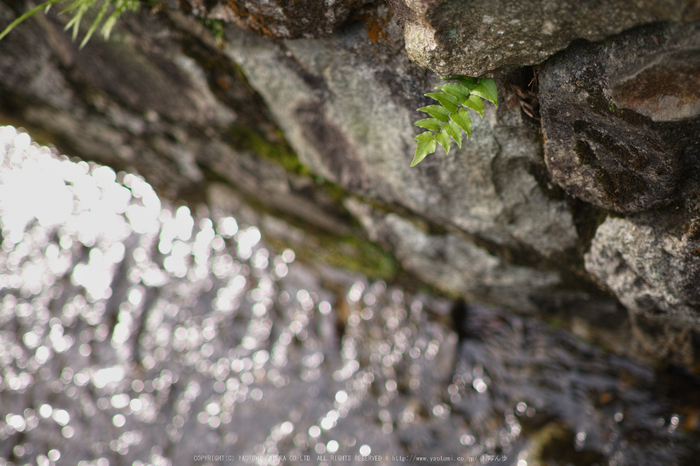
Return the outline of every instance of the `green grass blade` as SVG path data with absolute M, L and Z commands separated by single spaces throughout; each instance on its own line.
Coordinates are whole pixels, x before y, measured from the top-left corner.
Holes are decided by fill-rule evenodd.
M 32 16 L 41 10 L 50 6 L 64 0 L 49 0 L 33 8 L 27 12 L 22 15 L 5 28 L 0 35 L 0 40 L 1 40 L 18 25 L 28 18 Z

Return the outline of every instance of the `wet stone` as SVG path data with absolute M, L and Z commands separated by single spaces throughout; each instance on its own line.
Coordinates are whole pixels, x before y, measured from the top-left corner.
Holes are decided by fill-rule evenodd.
M 700 142 L 697 137 L 700 120 L 693 110 L 698 103 L 696 94 L 695 59 L 681 61 L 668 70 L 664 66 L 682 56 L 686 57 L 700 40 L 697 27 L 671 25 L 642 28 L 621 35 L 600 44 L 578 43 L 548 62 L 539 76 L 542 125 L 545 138 L 545 161 L 552 179 L 571 195 L 605 209 L 621 213 L 634 213 L 669 204 L 681 198 L 685 190 L 692 189 L 694 182 L 688 183 L 689 170 L 694 164 L 700 150 Z M 673 79 L 662 78 L 677 69 L 685 73 L 675 74 Z M 640 62 L 648 64 L 640 69 Z

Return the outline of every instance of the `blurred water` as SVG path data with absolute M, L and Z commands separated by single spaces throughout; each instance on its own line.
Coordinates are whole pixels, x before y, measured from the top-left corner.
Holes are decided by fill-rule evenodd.
M 0 464 L 120 465 L 221 464 L 422 464 L 431 461 L 436 464 L 577 464 L 621 465 L 698 464 L 700 391 L 692 377 L 659 373 L 593 348 L 565 333 L 505 312 L 408 292 L 340 271 L 299 264 L 292 250 L 274 251 L 266 246 L 259 230 L 213 208 L 168 205 L 139 177 L 84 162 L 75 163 L 31 142 L 28 134 L 0 127 L 0 222 L 2 229 L 0 256 Z

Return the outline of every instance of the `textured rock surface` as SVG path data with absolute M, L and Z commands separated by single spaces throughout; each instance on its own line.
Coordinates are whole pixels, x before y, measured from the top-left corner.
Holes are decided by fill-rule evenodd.
M 700 19 L 700 1 L 649 0 L 637 1 L 621 0 L 602 2 L 588 0 L 558 2 L 546 0 L 495 1 L 477 0 L 389 0 L 392 6 L 403 23 L 407 50 L 411 59 L 443 76 L 462 74 L 470 76 L 492 76 L 516 67 L 540 63 L 553 54 L 567 47 L 571 41 L 581 38 L 596 41 L 635 26 L 655 21 L 695 21 Z
M 539 146 L 534 128 L 526 125 L 519 112 L 488 106 L 483 120 L 474 115 L 473 137 L 460 150 L 455 146 L 448 157 L 441 150 L 414 169 L 408 167 L 416 144 L 411 138 L 419 131 L 410 124 L 421 116 L 414 109 L 428 103 L 419 96 L 439 83 L 399 55 L 393 55 L 398 47 L 371 44 L 364 28 L 354 27 L 345 34 L 319 40 L 287 41 L 280 45 L 266 39 L 230 31 L 228 52 L 242 66 L 251 83 L 263 96 L 304 165 L 341 185 L 352 193 L 373 198 L 387 205 L 399 206 L 435 223 L 452 226 L 491 242 L 513 248 L 526 248 L 545 256 L 560 253 L 575 246 L 577 238 L 572 218 L 565 202 L 550 200 L 543 194 L 533 174 L 540 163 L 537 156 Z
M 386 243 L 392 248 L 404 267 L 425 281 L 443 290 L 474 298 L 496 302 L 530 313 L 536 313 L 540 310 L 538 305 L 531 299 L 533 295 L 544 290 L 551 290 L 552 286 L 560 283 L 561 279 L 556 272 L 536 271 L 526 267 L 520 267 L 509 264 L 468 240 L 453 233 L 431 234 L 423 224 L 412 222 L 395 214 L 384 214 L 374 211 L 367 205 L 351 199 L 346 202 L 349 208 L 362 222 L 369 231 L 371 238 Z
M 632 213 L 671 203 L 682 197 L 687 189 L 696 189 L 686 180 L 700 153 L 700 120 L 693 109 L 700 105 L 700 96 L 694 76 L 700 73 L 696 56 L 700 42 L 700 28 L 696 25 L 681 26 L 670 25 L 641 28 L 616 37 L 601 44 L 578 44 L 548 61 L 539 77 L 541 87 L 540 96 L 543 132 L 546 138 L 545 159 L 553 180 L 573 196 L 607 209 L 622 213 Z M 674 76 L 673 69 L 684 71 Z M 638 114 L 634 109 L 655 118 Z M 686 115 L 692 118 L 678 120 Z
M 618 107 L 631 109 L 656 121 L 669 121 L 693 118 L 700 115 L 700 42 L 674 51 L 664 51 L 656 56 L 652 55 L 651 60 L 647 60 L 637 69 L 628 74 L 619 76 L 611 89 L 611 97 Z
M 630 312 L 639 338 L 649 351 L 664 358 L 672 357 L 678 363 L 689 365 L 694 362 L 692 343 L 693 334 L 700 334 L 700 272 L 700 222 L 696 221 L 682 226 L 678 225 L 680 216 L 658 213 L 643 214 L 632 219 L 609 218 L 598 229 L 589 253 L 585 257 L 586 269 L 614 292 Z
M 62 30 L 62 17 L 38 15 L 36 21 L 25 22 L 3 41 L 0 50 L 0 118 L 1 122 L 27 127 L 40 141 L 55 143 L 65 153 L 145 175 L 159 193 L 195 204 L 205 200 L 212 181 L 225 182 L 242 199 L 271 214 L 283 215 L 288 222 L 302 225 L 316 236 L 315 253 L 328 258 L 333 265 L 357 266 L 366 273 L 375 272 L 377 276 L 386 276 L 392 269 L 379 249 L 361 242 L 362 233 L 336 198 L 333 187 L 298 173 L 298 161 L 276 126 L 259 95 L 249 86 L 235 63 L 222 54 L 206 30 L 194 20 L 174 12 L 157 17 L 143 10 L 139 16 L 126 16 L 118 23 L 110 42 L 92 40 L 81 51 Z M 0 13 L 7 19 L 12 13 L 0 3 Z
M 339 8 L 337 15 L 311 21 L 322 32 L 344 24 L 328 38 L 283 40 L 252 34 L 232 24 L 221 27 L 166 8 L 123 18 L 108 44 L 96 37 L 80 52 L 61 30 L 66 20 L 51 13 L 17 27 L 0 48 L 0 121 L 27 127 L 41 142 L 55 142 L 63 152 L 144 174 L 160 193 L 195 204 L 205 200 L 223 209 L 232 204 L 252 206 L 268 240 L 276 247 L 292 246 L 305 255 L 385 278 L 409 275 L 443 291 L 546 316 L 588 338 L 596 339 L 601 327 L 608 331 L 603 344 L 619 353 L 635 353 L 627 332 L 631 325 L 613 294 L 629 309 L 635 330 L 661 357 L 688 365 L 694 343 L 684 327 L 694 323 L 697 237 L 693 220 L 700 217 L 697 168 L 700 127 L 697 105 L 698 25 L 656 25 L 634 30 L 599 44 L 579 42 L 548 61 L 539 75 L 541 93 L 535 96 L 536 82 L 525 68 L 498 83 L 500 107 L 487 106 L 483 120 L 474 115 L 473 137 L 447 155 L 440 149 L 415 168 L 409 168 L 419 130 L 411 124 L 423 115 L 415 109 L 429 103 L 422 95 L 441 81 L 409 60 L 404 51 L 403 33 L 409 29 L 412 13 L 393 1 L 394 12 L 382 2 L 345 14 L 360 3 L 327 3 L 308 9 L 260 9 L 279 25 L 316 8 Z M 483 23 L 494 28 L 523 12 L 520 29 L 541 31 L 544 19 L 524 10 L 526 4 L 514 3 Z M 460 8 L 468 3 L 412 2 L 410 8 L 439 12 L 444 22 L 460 16 L 445 5 Z M 235 23 L 242 19 L 194 2 L 190 13 L 201 18 L 221 17 Z M 5 24 L 25 9 L 10 3 L 0 3 L 0 19 Z M 628 248 L 620 220 L 644 229 Z M 521 62 L 488 55 L 493 70 L 505 70 Z M 282 37 L 292 29 L 257 30 L 253 11 L 247 28 Z M 602 208 L 635 218 L 610 220 L 596 233 L 605 215 Z M 541 60 L 555 49 L 521 45 Z M 625 273 L 617 248 L 629 249 L 624 260 L 637 264 Z M 666 15 L 694 11 L 689 3 L 657 14 Z M 547 140 L 544 144 L 537 117 L 537 96 L 542 105 L 542 123 Z M 648 210 L 663 206 L 674 212 L 673 220 Z M 661 322 L 668 327 L 661 340 L 649 332 Z M 530 119 L 517 106 L 518 99 L 528 99 Z M 634 6 L 623 18 L 646 19 Z M 574 31 L 581 25 L 561 23 L 561 31 Z M 643 270 L 633 259 L 638 256 L 652 268 Z M 593 8 L 586 2 L 572 10 L 579 13 Z M 595 240 L 584 269 L 584 254 Z M 569 13 L 555 9 L 563 22 Z M 405 20 L 403 32 L 395 17 Z
M 191 12 L 199 17 L 226 19 L 248 30 L 276 38 L 318 37 L 328 35 L 348 20 L 351 14 L 362 7 L 376 2 L 376 0 L 326 0 L 318 1 L 296 0 L 233 0 L 208 2 L 204 4 L 200 1 L 194 0 L 187 0 Z

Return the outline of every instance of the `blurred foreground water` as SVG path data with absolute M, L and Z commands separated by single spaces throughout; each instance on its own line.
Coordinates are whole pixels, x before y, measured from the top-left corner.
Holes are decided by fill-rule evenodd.
M 604 352 L 530 318 L 405 291 L 338 270 L 299 264 L 292 250 L 274 251 L 266 246 L 258 228 L 204 206 L 176 208 L 161 200 L 142 178 L 84 162 L 75 163 L 31 142 L 28 134 L 0 127 L 0 208 L 2 232 L 0 254 L 0 465 L 49 464 L 83 465 L 278 464 L 444 464 L 663 465 L 700 463 L 700 386 L 690 376 L 655 371 Z M 460 327 L 455 333 L 451 313 Z

